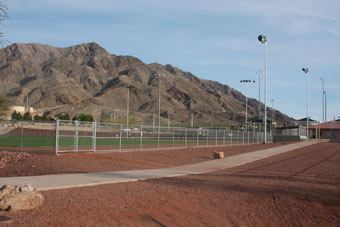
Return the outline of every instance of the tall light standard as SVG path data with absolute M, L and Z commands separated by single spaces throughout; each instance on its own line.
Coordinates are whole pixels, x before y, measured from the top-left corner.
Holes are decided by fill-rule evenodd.
M 267 141 L 267 47 L 266 42 L 267 44 L 267 40 L 265 35 L 259 35 L 258 38 L 259 41 L 264 44 L 264 67 L 265 69 L 264 74 L 265 78 L 264 95 L 264 102 L 265 106 L 264 117 L 264 143 L 268 142 Z
M 248 106 L 247 108 L 248 104 L 248 84 L 252 82 L 252 83 L 256 83 L 255 82 L 254 80 L 241 80 L 240 83 L 246 83 L 246 112 L 245 123 L 246 131 L 248 131 L 247 112 L 248 112 L 247 110 Z
M 130 87 L 132 86 L 126 85 L 125 85 L 122 87 L 127 88 L 127 104 L 126 119 L 126 137 L 128 137 L 128 133 L 129 129 L 128 130 L 129 120 L 129 107 L 130 91 Z
M 260 87 L 261 83 L 261 76 L 263 73 L 263 71 L 258 71 L 256 72 L 258 75 L 259 91 L 259 100 L 258 98 L 259 104 L 258 117 L 260 120 L 261 107 L 261 103 L 260 105 L 261 101 L 261 97 L 260 99 L 261 95 L 261 85 Z
M 166 74 L 156 74 L 156 77 L 158 77 L 158 130 L 160 127 L 160 77 L 166 77 Z
M 308 131 L 309 125 L 309 81 L 308 68 L 302 68 L 302 71 L 306 73 L 307 79 L 307 112 L 306 127 L 306 134 L 308 140 L 309 137 L 309 129 Z
M 326 113 L 325 109 L 326 111 L 325 104 L 325 97 L 326 91 L 324 87 L 324 77 L 320 78 L 321 81 L 322 79 L 322 120 L 323 124 L 325 121 L 325 117 Z

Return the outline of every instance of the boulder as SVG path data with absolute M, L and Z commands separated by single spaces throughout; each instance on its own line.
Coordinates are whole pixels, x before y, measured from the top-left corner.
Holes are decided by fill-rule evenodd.
M 9 185 L 4 185 L 4 186 L 0 188 L 0 210 L 7 211 L 13 211 L 13 212 L 21 210 L 29 210 L 41 206 L 44 200 L 44 196 L 38 191 L 31 186 L 31 185 L 28 184 L 23 186 Z
M 213 153 L 214 159 L 220 159 L 224 158 L 224 152 L 220 152 L 214 151 Z

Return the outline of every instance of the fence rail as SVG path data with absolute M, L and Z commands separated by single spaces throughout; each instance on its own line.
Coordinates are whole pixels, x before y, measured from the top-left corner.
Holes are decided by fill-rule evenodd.
M 135 125 L 116 124 L 97 122 L 91 122 L 69 121 L 58 120 L 54 122 L 5 121 L 1 123 L 0 130 L 0 147 L 18 151 L 35 151 L 48 152 L 57 154 L 65 152 L 108 152 L 112 151 L 179 148 L 221 146 L 262 143 L 264 133 L 256 131 L 240 131 L 227 129 L 209 128 L 194 128 L 174 127 Z M 267 141 L 272 142 L 273 135 L 269 132 Z

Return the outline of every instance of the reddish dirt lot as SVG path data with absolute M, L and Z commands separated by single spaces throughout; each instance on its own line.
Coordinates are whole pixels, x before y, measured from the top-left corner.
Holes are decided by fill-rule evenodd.
M 14 162 L 8 163 L 5 168 L 0 168 L 0 177 L 19 176 L 27 176 L 51 174 L 68 173 L 100 172 L 144 169 L 163 168 L 172 166 L 176 166 L 195 163 L 204 161 L 211 160 L 213 151 L 223 151 L 225 156 L 229 156 L 252 151 L 283 145 L 288 143 L 275 143 L 271 144 L 262 144 L 235 146 L 200 148 L 180 149 L 141 151 L 118 152 L 104 153 L 67 153 L 56 156 L 55 155 L 37 154 L 31 153 L 33 156 Z
M 314 145 L 229 169 L 221 170 L 209 173 L 179 177 L 158 179 L 61 190 L 43 191 L 46 199 L 42 207 L 29 211 L 14 213 L 1 213 L 13 218 L 12 223 L 0 225 L 7 226 L 339 226 L 340 216 L 340 143 L 319 143 Z

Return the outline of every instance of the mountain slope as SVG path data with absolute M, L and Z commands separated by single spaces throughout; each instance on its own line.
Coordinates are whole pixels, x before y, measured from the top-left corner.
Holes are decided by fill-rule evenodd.
M 142 124 L 150 124 L 152 120 L 152 114 L 158 110 L 158 74 L 165 74 L 160 78 L 161 108 L 162 124 L 167 124 L 168 112 L 172 122 L 184 122 L 189 123 L 193 113 L 195 123 L 208 123 L 228 125 L 234 125 L 244 121 L 245 113 L 245 98 L 241 93 L 230 87 L 213 81 L 199 79 L 195 76 L 170 65 L 161 65 L 156 63 L 146 64 L 133 56 L 119 56 L 111 54 L 94 42 L 65 48 L 58 48 L 40 44 L 14 44 L 1 50 L 0 67 L 1 91 L 11 97 L 17 105 L 24 105 L 25 96 L 29 95 L 29 105 L 42 112 L 47 112 L 53 115 L 68 113 L 72 115 L 83 113 L 90 113 L 98 120 L 100 115 L 115 113 L 121 113 L 118 118 L 123 116 L 126 109 L 127 97 L 127 89 L 123 86 L 130 86 L 130 116 L 136 121 Z M 248 118 L 257 118 L 259 103 L 253 99 L 249 99 L 248 108 Z M 287 116 L 274 110 L 275 119 L 282 122 L 292 120 Z

